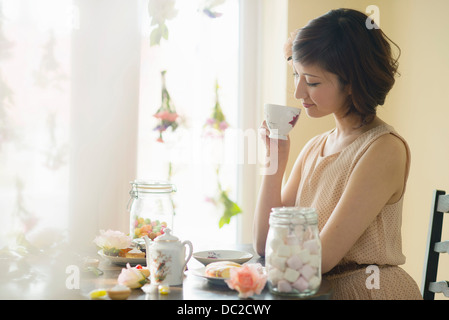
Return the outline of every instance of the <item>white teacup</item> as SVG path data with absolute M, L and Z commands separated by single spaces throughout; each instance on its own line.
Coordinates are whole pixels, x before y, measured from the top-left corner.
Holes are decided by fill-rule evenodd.
M 300 115 L 301 111 L 299 108 L 280 105 L 270 104 L 265 104 L 264 109 L 265 113 L 265 117 L 267 125 L 270 131 L 269 138 L 276 139 L 287 140 L 287 136 L 292 129 L 295 125 Z

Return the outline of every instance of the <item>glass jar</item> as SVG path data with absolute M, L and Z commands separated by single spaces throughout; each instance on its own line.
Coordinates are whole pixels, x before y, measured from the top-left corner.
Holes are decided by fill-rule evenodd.
M 265 264 L 268 277 L 268 285 L 271 293 L 290 296 L 305 297 L 315 294 L 319 289 L 321 282 L 321 243 L 319 236 L 316 211 L 314 208 L 294 207 L 278 207 L 271 210 L 269 221 L 270 225 L 266 243 L 265 258 Z
M 176 191 L 176 186 L 170 183 L 163 181 L 146 181 L 137 180 L 130 182 L 132 187 L 130 193 L 130 236 L 134 239 L 138 239 L 146 235 L 152 240 L 163 233 L 165 228 L 169 228 L 173 231 L 173 221 L 174 209 L 171 194 Z

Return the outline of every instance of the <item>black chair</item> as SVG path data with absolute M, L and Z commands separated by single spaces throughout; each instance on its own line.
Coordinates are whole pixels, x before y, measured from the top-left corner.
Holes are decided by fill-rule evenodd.
M 449 281 L 436 281 L 438 270 L 439 257 L 441 253 L 449 253 L 449 241 L 441 241 L 444 213 L 449 212 L 449 195 L 445 191 L 435 190 L 433 196 L 432 207 L 431 209 L 426 251 L 422 285 L 421 289 L 424 300 L 433 300 L 435 297 L 435 293 L 443 293 L 445 297 L 449 297 Z

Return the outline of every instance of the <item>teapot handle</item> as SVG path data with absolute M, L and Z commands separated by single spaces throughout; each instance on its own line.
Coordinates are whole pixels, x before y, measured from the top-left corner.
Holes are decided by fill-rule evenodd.
M 192 241 L 186 240 L 181 243 L 184 247 L 186 244 L 189 248 L 189 252 L 185 260 L 185 262 L 183 266 L 182 270 L 185 270 L 185 268 L 188 262 L 192 256 L 193 252 L 193 246 L 191 242 Z

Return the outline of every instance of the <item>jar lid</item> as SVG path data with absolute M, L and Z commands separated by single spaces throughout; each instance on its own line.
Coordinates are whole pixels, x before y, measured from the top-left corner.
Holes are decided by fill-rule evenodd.
M 176 192 L 176 186 L 173 184 L 167 181 L 147 180 L 149 181 L 143 180 L 134 180 L 136 181 L 131 181 L 130 184 L 132 185 L 132 189 L 130 193 L 132 193 L 136 196 L 139 193 L 169 193 Z
M 161 235 L 155 238 L 154 241 L 159 242 L 175 242 L 179 240 L 177 237 L 171 234 L 171 230 L 170 228 L 166 228 L 165 230 L 164 228 L 164 234 Z
M 291 224 L 317 224 L 317 214 L 315 208 L 307 207 L 276 207 L 272 208 L 272 212 L 270 214 L 270 223 Z

